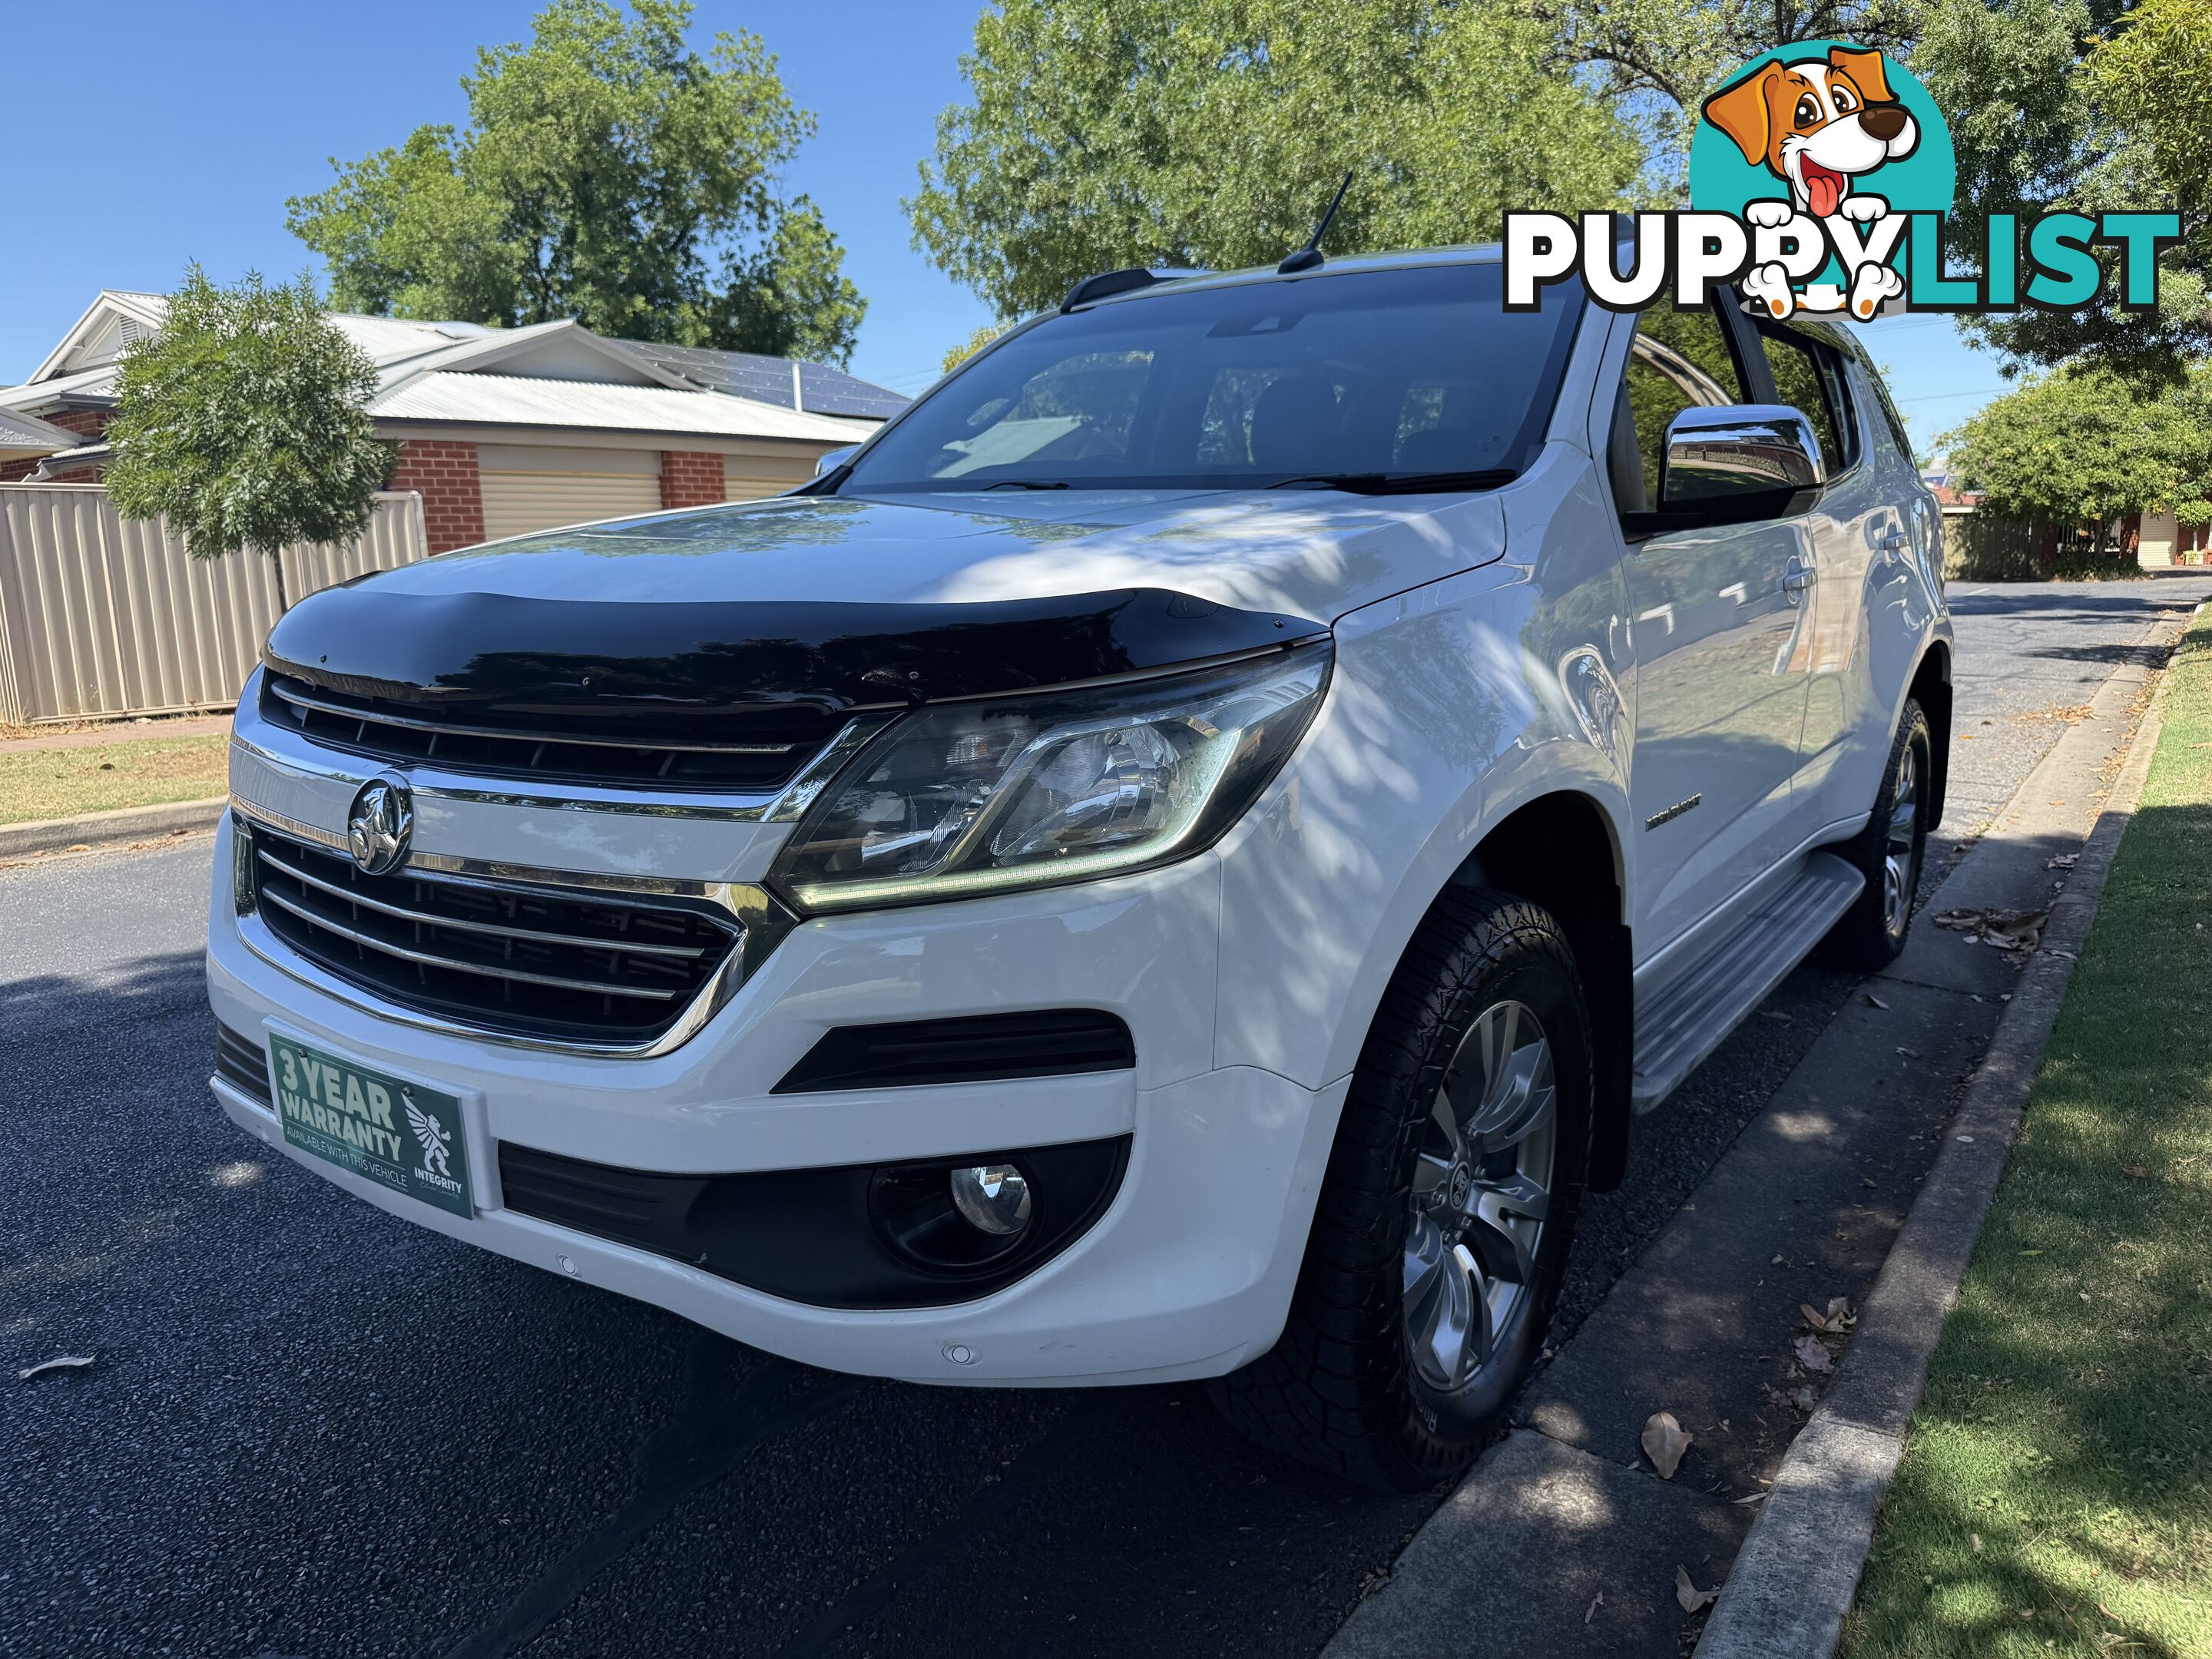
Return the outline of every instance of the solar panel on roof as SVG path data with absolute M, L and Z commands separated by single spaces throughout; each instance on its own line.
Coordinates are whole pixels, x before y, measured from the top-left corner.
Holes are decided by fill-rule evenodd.
M 793 407 L 792 361 L 767 356 L 638 342 L 621 342 L 625 348 L 641 357 L 711 390 L 787 408 Z M 799 403 L 808 413 L 888 419 L 911 401 L 902 395 L 824 364 L 799 363 Z

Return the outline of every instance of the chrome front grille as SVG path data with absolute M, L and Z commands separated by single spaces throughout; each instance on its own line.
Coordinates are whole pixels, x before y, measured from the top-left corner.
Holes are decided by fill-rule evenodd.
M 710 902 L 554 888 L 407 868 L 386 876 L 367 876 L 347 856 L 256 824 L 236 831 L 251 838 L 253 908 L 270 934 L 328 974 L 408 1010 L 488 1031 L 566 1044 L 629 1047 L 649 1043 L 672 1030 L 715 981 L 743 940 L 744 925 Z
M 590 706 L 531 720 L 510 715 L 353 696 L 272 672 L 265 676 L 260 712 L 264 720 L 324 746 L 392 764 L 431 764 L 459 773 L 641 790 L 666 789 L 763 792 L 780 788 L 830 744 L 848 718 L 842 713 L 802 706 L 705 715 L 678 710 L 613 713 Z

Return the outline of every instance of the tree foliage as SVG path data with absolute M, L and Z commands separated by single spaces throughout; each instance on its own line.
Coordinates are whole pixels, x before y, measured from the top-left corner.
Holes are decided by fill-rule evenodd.
M 309 278 L 271 289 L 256 274 L 222 289 L 190 266 L 159 333 L 131 345 L 119 366 L 117 413 L 105 431 L 117 457 L 103 477 L 114 506 L 125 518 L 167 517 L 195 557 L 216 558 L 248 547 L 271 555 L 294 542 L 343 542 L 368 527 L 374 491 L 391 469 L 390 447 L 375 439 L 365 404 L 377 385 L 374 366 L 325 316 Z
M 463 78 L 471 117 L 465 130 L 425 125 L 399 145 L 336 167 L 334 185 L 288 203 L 289 228 L 328 261 L 334 306 L 370 313 L 512 325 L 574 316 L 596 331 L 626 337 L 847 361 L 866 305 L 842 270 L 842 248 L 807 198 L 781 198 L 775 176 L 814 130 L 814 117 L 793 105 L 759 37 L 717 33 L 702 54 L 687 43 L 690 0 L 633 0 L 629 18 L 608 0 L 556 0 L 536 18 L 532 41 L 481 49 L 475 75 Z
M 1961 319 L 1962 329 L 2004 353 L 2011 367 L 2056 364 L 2080 356 L 2142 380 L 2178 384 L 2190 360 L 2212 348 L 2212 228 L 2204 211 L 2212 135 L 2212 99 L 2205 71 L 2212 61 L 2212 9 L 2196 0 L 2013 0 L 2000 8 L 1976 0 L 1929 0 L 1909 62 L 1948 115 L 1960 170 L 1952 249 L 1962 269 L 1977 272 L 1989 214 L 2180 209 L 2186 240 L 2160 254 L 2160 308 L 2154 313 L 2126 313 L 2117 305 L 2111 252 L 2101 253 L 2108 275 L 2096 303 L 2072 311 L 2024 310 L 2015 315 Z
M 981 325 L 969 338 L 948 349 L 942 361 L 942 370 L 947 374 L 979 351 L 1006 331 L 1006 325 L 998 321 Z
M 1839 38 L 1895 54 L 1911 40 L 1921 0 L 1531 0 L 1528 13 L 1555 31 L 1557 57 L 1586 74 L 1595 90 L 1637 129 L 1648 155 L 1647 185 L 1661 198 L 1679 199 L 1686 179 L 1689 143 L 1703 100 L 1760 52 L 1798 40 Z
M 2212 476 L 2212 367 L 2196 367 L 2180 387 L 2145 392 L 2112 368 L 2087 365 L 2062 368 L 1995 400 L 1943 440 L 1963 487 L 1984 492 L 1989 509 L 2006 516 L 2100 526 L 2125 514 L 2153 508 L 2174 508 L 2185 523 L 2212 520 L 2212 504 L 2203 500 Z
M 1625 125 L 1553 62 L 1553 32 L 1504 0 L 1008 0 L 978 20 L 974 52 L 962 60 L 974 96 L 940 115 L 934 157 L 922 163 L 919 191 L 905 203 L 920 249 L 1008 318 L 1056 303 L 1085 275 L 1129 264 L 1229 268 L 1273 262 L 1304 242 L 1347 168 L 1356 176 L 1327 243 L 1334 249 L 1420 246 L 1494 239 L 1504 208 L 1596 208 L 1626 200 L 1641 165 L 1638 147 Z

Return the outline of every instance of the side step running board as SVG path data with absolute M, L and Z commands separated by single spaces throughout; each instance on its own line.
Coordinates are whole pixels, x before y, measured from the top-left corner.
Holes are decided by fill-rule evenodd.
M 1646 1112 L 1663 1101 L 1814 948 L 1857 896 L 1864 883 L 1861 872 L 1833 854 L 1815 851 L 1750 910 L 1735 929 L 1707 947 L 1680 974 L 1638 1004 L 1632 1097 L 1635 1111 Z

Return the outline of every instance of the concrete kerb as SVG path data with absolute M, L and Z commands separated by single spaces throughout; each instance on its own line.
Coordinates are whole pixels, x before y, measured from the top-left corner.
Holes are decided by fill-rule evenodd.
M 1924 1384 L 1927 1367 L 1976 1246 L 2079 952 L 2088 936 L 2112 863 L 2138 802 L 2159 736 L 2163 680 L 2134 734 L 2119 774 L 2063 892 L 2053 899 L 2039 951 L 2023 973 L 1986 1058 L 1969 1082 L 1944 1144 L 1862 1310 L 1858 1330 L 1825 1397 L 1790 1447 L 1695 1649 L 1699 1659 L 1826 1659 L 1836 1648 L 1871 1545 L 1878 1504 L 1903 1454 L 1905 1432 Z
M 108 811 L 58 819 L 0 825 L 0 860 L 9 860 L 75 847 L 149 838 L 214 827 L 228 804 L 226 795 L 191 801 Z

